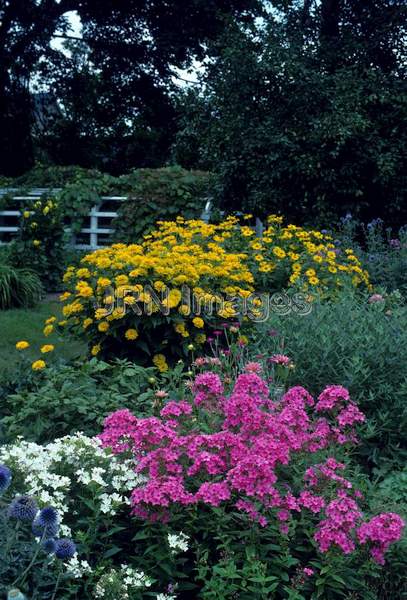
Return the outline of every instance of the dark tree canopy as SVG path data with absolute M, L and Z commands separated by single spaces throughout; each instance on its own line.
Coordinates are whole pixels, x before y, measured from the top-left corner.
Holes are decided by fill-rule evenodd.
M 258 213 L 277 211 L 297 220 L 311 222 L 335 219 L 349 211 L 365 219 L 382 216 L 392 223 L 407 222 L 406 192 L 407 120 L 406 67 L 407 3 L 396 0 L 323 0 L 319 2 L 305 0 L 301 2 L 275 2 L 274 7 L 260 27 L 244 29 L 237 27 L 213 47 L 213 60 L 203 79 L 204 86 L 199 93 L 189 91 L 185 103 L 183 126 L 177 135 L 176 154 L 178 161 L 186 165 L 213 169 L 219 173 L 219 195 L 226 208 L 254 210 Z
M 174 108 L 171 96 L 172 69 L 188 66 L 192 57 L 202 58 L 207 44 L 225 30 L 229 18 L 238 21 L 250 20 L 259 8 L 259 0 L 181 0 L 169 2 L 164 0 L 0 0 L 0 144 L 5 151 L 1 166 L 3 174 L 13 175 L 26 169 L 33 162 L 34 144 L 56 161 L 106 164 L 114 169 L 135 166 L 139 162 L 162 162 L 165 158 L 173 133 Z M 33 109 L 32 84 L 48 84 L 54 100 L 61 104 L 61 117 L 55 116 L 54 125 L 33 138 Z M 83 41 L 71 42 L 72 56 L 66 56 L 51 47 L 50 42 L 56 36 L 70 37 L 68 11 L 77 11 L 83 27 Z

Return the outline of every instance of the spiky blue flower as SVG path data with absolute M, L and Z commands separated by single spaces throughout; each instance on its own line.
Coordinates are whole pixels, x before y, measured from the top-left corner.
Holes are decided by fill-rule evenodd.
M 55 551 L 55 556 L 58 558 L 63 560 L 72 558 L 76 552 L 76 546 L 72 539 L 66 538 L 60 538 L 55 541 L 56 546 Z
M 3 465 L 0 465 L 0 494 L 7 490 L 11 482 L 12 478 L 12 474 L 10 470 L 7 466 Z
M 50 538 L 51 539 L 47 539 L 41 543 L 44 550 L 47 554 L 54 554 L 56 549 L 56 542 L 54 539 Z
M 41 509 L 36 519 L 41 526 L 46 527 L 53 525 L 58 525 L 58 512 L 53 506 L 48 506 Z
M 45 539 L 54 537 L 58 534 L 59 528 L 58 522 L 43 526 L 45 525 L 39 521 L 38 515 L 32 523 L 32 529 L 33 533 L 36 537 L 40 537 Z
M 30 522 L 34 520 L 38 511 L 38 507 L 36 501 L 32 497 L 28 496 L 19 496 L 14 499 L 9 506 L 8 511 L 8 516 L 17 520 Z

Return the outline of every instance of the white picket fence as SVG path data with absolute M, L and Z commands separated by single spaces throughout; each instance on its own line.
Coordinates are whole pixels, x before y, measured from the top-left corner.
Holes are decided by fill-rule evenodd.
M 70 245 L 76 249 L 93 250 L 109 245 L 112 241 L 112 235 L 115 231 L 112 227 L 112 221 L 117 215 L 117 211 L 114 206 L 119 202 L 126 200 L 126 197 L 118 196 L 103 196 L 97 205 L 93 206 L 89 213 L 84 219 L 84 225 L 79 233 L 71 236 Z M 38 199 L 43 195 L 52 196 L 59 192 L 59 189 L 52 189 L 39 188 L 30 190 L 26 196 L 12 195 L 12 201 L 16 206 L 11 210 L 0 211 L 0 244 L 7 244 L 16 236 L 19 229 L 19 221 L 21 214 L 19 207 L 29 200 Z M 207 200 L 201 216 L 203 220 L 208 221 L 210 217 L 211 205 L 211 201 Z M 7 194 L 11 195 L 18 190 L 10 189 L 0 189 L 0 197 Z M 66 225 L 66 232 L 70 231 L 69 224 Z

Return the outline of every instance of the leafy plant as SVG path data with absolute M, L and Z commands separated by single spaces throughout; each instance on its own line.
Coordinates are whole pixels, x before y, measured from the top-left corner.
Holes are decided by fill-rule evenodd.
M 0 264 L 0 310 L 21 307 L 32 307 L 40 300 L 43 294 L 43 288 L 39 276 L 32 269 L 14 267 L 7 264 Z
M 17 236 L 11 243 L 9 254 L 9 261 L 14 266 L 29 265 L 30 269 L 34 270 L 48 289 L 58 290 L 62 273 L 65 263 L 65 244 L 67 240 L 64 223 L 64 214 L 57 200 L 44 196 L 37 200 L 33 199 L 21 208 L 20 226 Z
M 64 435 L 80 430 L 89 435 L 98 433 L 104 417 L 112 411 L 123 406 L 133 407 L 138 413 L 150 413 L 154 398 L 154 392 L 149 380 L 153 375 L 155 369 L 144 369 L 132 363 L 122 362 L 112 365 L 94 359 L 81 365 L 56 365 L 48 368 L 46 373 L 31 378 L 14 393 L 10 393 L 3 399 L 1 411 L 1 424 L 3 432 L 9 442 L 20 435 L 27 439 L 43 443 Z
M 378 465 L 403 465 L 407 454 L 404 432 L 407 426 L 407 415 L 405 399 L 407 392 L 407 375 L 404 366 L 407 359 L 407 308 L 397 302 L 391 309 L 384 302 L 368 303 L 368 296 L 359 297 L 347 290 L 336 302 L 314 302 L 309 313 L 305 317 L 293 312 L 281 315 L 272 312 L 269 321 L 257 326 L 252 348 L 253 354 L 262 353 L 267 356 L 283 350 L 296 363 L 290 379 L 292 384 L 303 383 L 313 392 L 328 382 L 346 386 L 355 401 L 367 415 L 369 423 L 363 435 L 363 444 L 357 449 L 364 462 L 372 468 Z

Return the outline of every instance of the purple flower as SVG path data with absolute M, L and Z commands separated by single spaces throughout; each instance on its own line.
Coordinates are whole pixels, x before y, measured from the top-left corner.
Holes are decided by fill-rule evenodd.
M 66 538 L 60 538 L 55 541 L 55 556 L 60 559 L 63 560 L 72 558 L 76 552 L 76 546 L 73 540 Z
M 42 544 L 42 546 L 44 550 L 47 554 L 54 554 L 56 549 L 56 544 L 55 540 L 50 538 L 51 539 L 46 539 Z
M 49 506 L 42 509 L 33 522 L 32 527 L 33 532 L 36 537 L 51 538 L 55 537 L 57 534 L 59 529 L 58 514 L 55 508 Z
M 8 516 L 17 520 L 30 522 L 34 520 L 38 511 L 38 507 L 37 504 L 33 498 L 29 496 L 19 496 L 13 500 L 9 506 L 8 511 Z
M 12 475 L 10 470 L 7 466 L 3 465 L 0 465 L 0 493 L 2 493 L 7 490 L 10 484 L 12 479 Z

